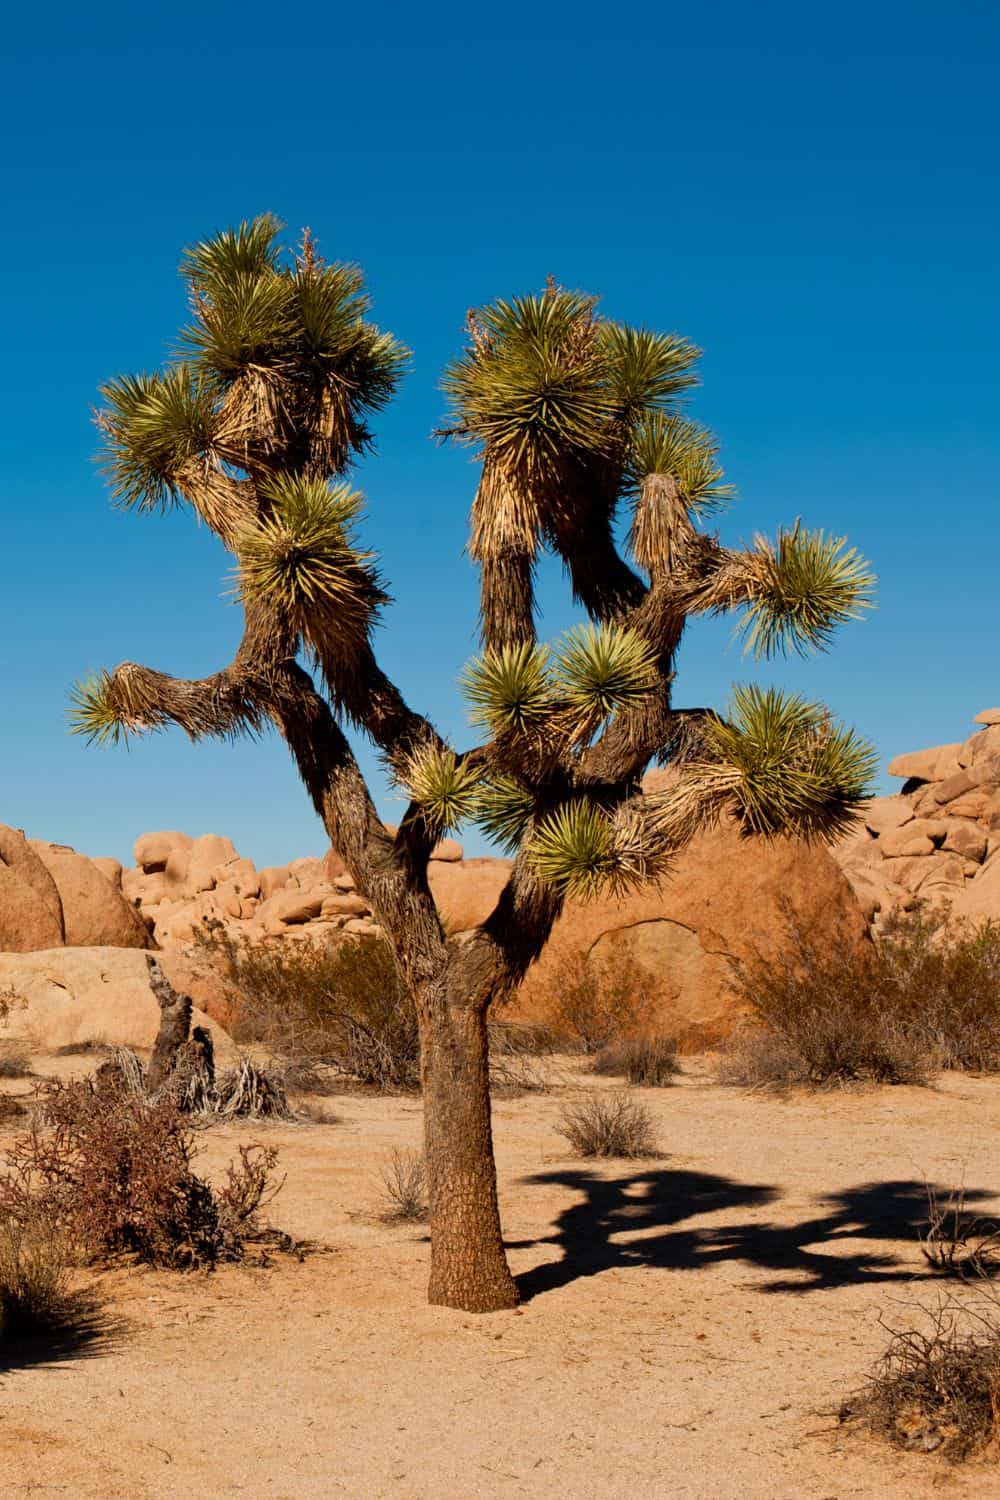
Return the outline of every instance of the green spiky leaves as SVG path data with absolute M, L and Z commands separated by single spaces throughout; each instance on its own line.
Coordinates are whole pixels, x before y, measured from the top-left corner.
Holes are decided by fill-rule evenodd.
M 779 534 L 776 546 L 759 537 L 753 549 L 741 556 L 736 566 L 746 611 L 740 625 L 746 651 L 759 659 L 790 650 L 800 654 L 827 647 L 835 628 L 871 607 L 875 578 L 867 561 L 847 545 L 845 538 L 830 536 L 821 530 L 803 531 L 797 522 L 794 527 Z
M 729 716 L 707 721 L 703 739 L 711 763 L 693 768 L 692 781 L 704 780 L 706 791 L 713 786 L 747 833 L 769 836 L 785 832 L 832 838 L 849 826 L 861 801 L 869 794 L 869 784 L 877 769 L 875 750 L 852 731 L 834 724 L 825 708 L 794 695 L 752 686 L 735 689 Z
M 593 727 L 618 711 L 632 706 L 657 688 L 656 655 L 648 642 L 634 630 L 603 624 L 580 626 L 569 632 L 560 646 L 555 669 L 557 689 L 575 717 Z
M 429 828 L 440 836 L 457 829 L 478 814 L 482 772 L 470 762 L 462 760 L 449 748 L 429 745 L 413 756 L 402 779 L 411 797 L 420 807 Z
M 723 482 L 725 473 L 718 461 L 719 445 L 713 434 L 699 423 L 682 417 L 656 411 L 645 413 L 633 428 L 627 463 L 627 483 L 629 491 L 638 499 L 643 481 L 648 475 L 669 474 L 675 480 L 678 492 L 689 515 L 700 519 L 722 508 L 735 495 L 734 487 Z
M 531 791 L 512 776 L 496 774 L 481 784 L 475 821 L 485 835 L 511 856 L 518 851 L 527 831 L 534 811 L 535 799 Z
M 619 420 L 630 422 L 645 413 L 673 405 L 699 382 L 694 370 L 703 352 L 684 337 L 605 321 L 600 326 L 601 349 L 607 362 L 607 383 L 613 398 Z
M 385 597 L 370 561 L 373 554 L 357 549 L 351 529 L 361 510 L 362 496 L 345 484 L 327 485 L 324 481 L 293 475 L 279 475 L 260 488 L 271 509 L 243 532 L 238 542 L 238 591 L 242 602 L 265 601 L 286 614 L 309 639 L 326 638 L 332 630 L 346 636 L 366 636 Z
M 460 684 L 470 704 L 470 720 L 495 735 L 517 735 L 532 737 L 540 734 L 551 717 L 555 705 L 548 650 L 544 647 L 527 643 L 484 653 L 469 664 L 460 678 Z
M 181 500 L 181 485 L 185 467 L 203 458 L 211 450 L 215 423 L 214 393 L 210 383 L 188 365 L 181 365 L 163 374 L 122 377 L 101 387 L 106 405 L 97 418 L 105 439 L 105 468 L 111 480 L 113 496 L 122 506 L 146 511 L 168 506 Z
M 616 868 L 613 825 L 604 811 L 588 799 L 583 798 L 564 804 L 543 819 L 532 836 L 528 849 L 530 863 L 537 877 L 568 899 L 588 900 L 598 895 L 613 881 Z
M 118 745 L 127 742 L 129 727 L 115 701 L 112 676 L 103 668 L 72 684 L 69 693 L 70 705 L 67 716 L 71 733 L 84 736 L 89 743 Z
M 241 278 L 258 276 L 277 269 L 280 257 L 278 238 L 284 226 L 276 216 L 265 213 L 251 220 L 243 220 L 237 228 L 220 231 L 211 238 L 185 251 L 181 263 L 181 272 L 197 292 L 208 294 L 227 283 L 232 284 Z

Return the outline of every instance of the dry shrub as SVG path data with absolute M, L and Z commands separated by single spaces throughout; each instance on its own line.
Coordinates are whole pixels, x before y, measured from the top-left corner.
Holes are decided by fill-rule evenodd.
M 938 1275 L 964 1278 L 969 1276 L 990 1277 L 1000 1268 L 1000 1226 L 995 1221 L 979 1217 L 967 1209 L 965 1187 L 961 1186 L 953 1190 L 942 1203 L 933 1187 L 928 1185 L 928 1218 L 926 1230 L 920 1237 L 921 1249 L 929 1265 Z
M 587 959 L 580 955 L 566 955 L 560 966 L 558 980 L 553 980 L 551 992 L 543 997 L 555 1031 L 568 1039 L 574 1048 L 588 1055 L 595 1055 L 623 1038 L 640 1033 L 654 1007 L 656 992 L 652 976 L 644 969 L 612 952 L 608 957 Z
M 325 943 L 240 942 L 216 928 L 199 939 L 203 954 L 223 973 L 238 995 L 239 1018 L 233 1029 L 237 1040 L 260 1043 L 282 1059 L 287 1083 L 314 1092 L 320 1068 L 327 1067 L 383 1092 L 407 1091 L 419 1088 L 419 1039 L 415 1011 L 387 944 L 379 939 L 352 939 Z
M 891 1330 L 891 1342 L 861 1394 L 846 1403 L 841 1417 L 860 1417 L 876 1433 L 905 1449 L 934 1452 L 955 1461 L 989 1453 L 995 1458 L 1000 1450 L 1000 1311 L 992 1298 L 975 1308 L 948 1299 L 926 1314 L 929 1329 Z
M 428 1215 L 426 1173 L 423 1155 L 419 1151 L 395 1149 L 390 1161 L 381 1174 L 386 1209 L 382 1216 L 385 1222 L 424 1221 Z
M 211 1266 L 221 1259 L 240 1259 L 246 1242 L 262 1229 L 258 1214 L 275 1189 L 271 1187 L 276 1152 L 256 1145 L 240 1147 L 240 1165 L 230 1167 L 226 1185 L 218 1192 L 192 1172 L 193 1137 L 172 1100 L 152 1102 L 123 1092 L 111 1094 L 86 1082 L 50 1086 L 45 1095 L 43 1117 L 6 1152 L 7 1173 L 0 1181 L 0 1215 L 26 1226 L 42 1217 L 71 1239 L 78 1253 L 86 1260 L 101 1261 L 124 1254 L 156 1266 Z
M 0 1340 L 28 1336 L 60 1326 L 64 1321 L 70 1302 L 71 1250 L 65 1233 L 45 1215 L 33 1213 L 20 1218 L 7 1214 L 0 1216 Z
M 195 1028 L 192 1038 L 180 1048 L 178 1058 L 162 1089 L 152 1096 L 146 1094 L 146 1069 L 142 1059 L 131 1049 L 117 1046 L 98 1070 L 94 1081 L 99 1091 L 155 1101 L 165 1100 L 186 1115 L 217 1115 L 226 1118 L 265 1119 L 294 1119 L 282 1078 L 248 1058 L 242 1057 L 234 1069 L 216 1075 L 210 1037 L 200 1028 Z
M 624 1076 L 630 1085 L 648 1087 L 666 1087 L 673 1083 L 680 1070 L 675 1045 L 672 1039 L 664 1036 L 642 1036 L 632 1038 L 602 1050 L 593 1060 L 592 1071 L 603 1076 Z
M 622 1090 L 591 1095 L 566 1103 L 561 1110 L 557 1131 L 567 1139 L 574 1153 L 582 1157 L 623 1158 L 651 1157 L 658 1154 L 652 1118 L 647 1108 Z
M 23 1101 L 17 1097 L 5 1094 L 0 1094 L 0 1125 L 7 1121 L 24 1117 L 29 1112 Z
M 757 1084 L 803 1082 L 819 1084 L 868 1080 L 886 1083 L 920 1083 L 934 1067 L 992 1070 L 1000 1068 L 1000 924 L 987 923 L 976 929 L 947 930 L 942 914 L 919 911 L 890 919 L 876 942 L 862 945 L 827 932 L 815 938 L 790 918 L 787 950 L 766 960 L 759 956 L 737 967 L 735 984 L 740 997 L 751 1005 L 762 1022 L 761 1032 L 740 1034 L 722 1049 L 722 1068 L 729 1080 Z
M 30 1056 L 27 1050 L 19 1044 L 7 1042 L 0 1044 L 0 1079 L 19 1079 L 31 1076 L 32 1072 Z

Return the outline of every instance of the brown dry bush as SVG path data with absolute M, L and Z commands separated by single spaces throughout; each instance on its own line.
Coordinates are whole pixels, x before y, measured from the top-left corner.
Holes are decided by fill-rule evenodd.
M 287 1086 L 310 1092 L 320 1091 L 324 1067 L 386 1093 L 419 1088 L 419 1042 L 416 1013 L 385 941 L 365 938 L 322 943 L 238 942 L 218 928 L 199 938 L 203 954 L 224 975 L 237 995 L 238 1019 L 233 1029 L 236 1040 L 260 1043 L 282 1060 Z
M 736 993 L 752 1007 L 762 1024 L 742 1031 L 720 1050 L 721 1078 L 746 1084 L 839 1083 L 864 1080 L 887 1083 L 920 1083 L 935 1067 L 992 1070 L 1000 1068 L 1000 925 L 988 923 L 977 929 L 946 929 L 942 915 L 918 911 L 891 919 L 876 942 L 861 944 L 827 933 L 814 937 L 790 919 L 787 950 L 766 960 L 758 956 L 736 967 Z
M 246 1243 L 261 1231 L 260 1211 L 276 1190 L 272 1184 L 276 1152 L 257 1145 L 240 1147 L 240 1163 L 230 1167 L 226 1184 L 218 1192 L 193 1173 L 194 1139 L 173 1101 L 150 1102 L 133 1095 L 96 1090 L 88 1081 L 48 1087 L 40 1117 L 6 1152 L 7 1172 L 0 1180 L 0 1217 L 25 1226 L 42 1217 L 68 1237 L 84 1261 L 104 1261 L 124 1254 L 151 1265 L 176 1267 L 213 1266 L 220 1260 L 241 1259 Z
M 0 1044 L 0 1079 L 18 1079 L 31 1076 L 32 1072 L 30 1056 L 26 1048 L 16 1043 L 6 1042 Z
M 964 1185 L 953 1189 L 943 1201 L 932 1186 L 928 1185 L 928 1218 L 925 1231 L 920 1237 L 921 1250 L 931 1269 L 938 1275 L 960 1278 L 977 1277 L 985 1278 L 995 1275 L 1000 1267 L 1000 1225 L 996 1221 L 978 1216 L 968 1210 Z
M 413 1150 L 403 1151 L 396 1149 L 381 1175 L 386 1209 L 382 1216 L 385 1223 L 426 1220 L 429 1211 L 427 1197 L 426 1170 L 422 1153 Z
M 665 1087 L 672 1084 L 680 1071 L 675 1043 L 671 1038 L 660 1036 L 642 1036 L 631 1038 L 602 1050 L 594 1059 L 591 1070 L 601 1076 L 624 1076 L 630 1085 L 646 1087 Z
M 1000 1456 L 1000 1309 L 993 1297 L 976 1308 L 949 1298 L 925 1313 L 927 1328 L 890 1329 L 892 1340 L 861 1393 L 845 1403 L 841 1418 L 860 1418 L 877 1434 L 906 1449 L 937 1453 L 956 1462 L 978 1455 Z
M 623 1091 L 589 1095 L 566 1103 L 561 1110 L 556 1130 L 566 1138 L 575 1154 L 587 1158 L 635 1158 L 655 1156 L 658 1152 L 652 1117 L 646 1107 Z
M 560 965 L 558 979 L 552 981 L 550 992 L 542 998 L 552 1018 L 552 1029 L 567 1039 L 573 1048 L 593 1056 L 624 1038 L 639 1033 L 654 1007 L 656 991 L 653 977 L 645 969 L 613 951 L 600 959 L 567 954 Z

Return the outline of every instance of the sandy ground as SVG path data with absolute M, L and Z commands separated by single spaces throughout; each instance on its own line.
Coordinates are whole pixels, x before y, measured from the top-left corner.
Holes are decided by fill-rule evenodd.
M 335 1123 L 206 1132 L 204 1166 L 214 1172 L 250 1134 L 278 1145 L 287 1182 L 271 1216 L 292 1234 L 325 1240 L 332 1252 L 266 1269 L 228 1268 L 208 1277 L 119 1270 L 100 1279 L 113 1323 L 92 1341 L 0 1359 L 0 1491 L 5 1496 L 220 1497 L 472 1500 L 476 1497 L 620 1500 L 844 1500 L 853 1496 L 1000 1496 L 997 1466 L 950 1467 L 937 1457 L 898 1452 L 837 1423 L 835 1411 L 888 1341 L 878 1318 L 901 1324 L 938 1296 L 915 1243 L 925 1210 L 924 1176 L 950 1186 L 961 1180 L 997 1208 L 1000 1081 L 947 1077 L 937 1087 L 776 1098 L 715 1086 L 694 1061 L 677 1087 L 641 1093 L 655 1115 L 665 1154 L 660 1160 L 588 1166 L 571 1159 L 554 1128 L 562 1093 L 498 1102 L 496 1131 L 505 1231 L 525 1300 L 520 1311 L 477 1318 L 424 1305 L 428 1247 L 421 1229 L 380 1224 L 380 1169 L 395 1148 L 419 1144 L 418 1102 L 339 1095 Z

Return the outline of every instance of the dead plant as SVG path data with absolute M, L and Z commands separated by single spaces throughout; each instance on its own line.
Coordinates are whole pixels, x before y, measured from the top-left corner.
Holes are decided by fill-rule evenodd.
M 590 1094 L 580 1099 L 568 1101 L 562 1108 L 556 1128 L 568 1141 L 575 1154 L 587 1158 L 632 1158 L 651 1157 L 659 1154 L 651 1115 L 647 1108 L 623 1090 Z
M 665 1087 L 672 1084 L 680 1071 L 675 1044 L 672 1039 L 664 1036 L 641 1036 L 630 1038 L 602 1050 L 593 1060 L 592 1071 L 600 1076 L 624 1076 L 630 1085 L 646 1087 Z
M 973 1276 L 985 1278 L 995 1275 L 1000 1267 L 1000 1226 L 995 1221 L 981 1218 L 967 1210 L 965 1185 L 952 1190 L 942 1203 L 933 1186 L 928 1184 L 928 1220 L 926 1230 L 920 1237 L 921 1250 L 930 1267 L 937 1275 L 961 1278 Z
M 426 1173 L 423 1155 L 419 1151 L 395 1149 L 387 1166 L 383 1168 L 381 1175 L 386 1209 L 382 1216 L 385 1222 L 424 1221 L 428 1215 Z

